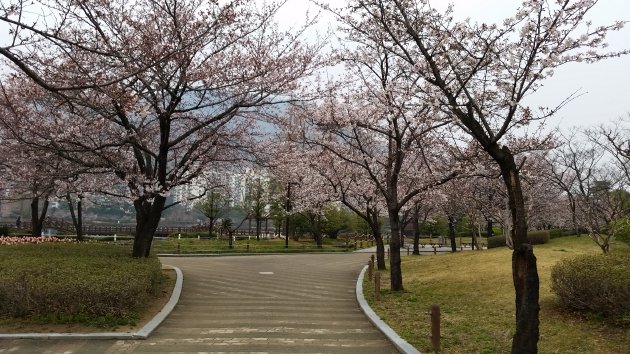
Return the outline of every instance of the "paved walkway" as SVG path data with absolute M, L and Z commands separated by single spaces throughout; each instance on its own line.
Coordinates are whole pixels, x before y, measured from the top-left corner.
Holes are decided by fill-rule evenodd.
M 61 354 L 90 353 L 257 353 L 320 353 L 381 354 L 398 353 L 395 349 L 361 312 L 355 299 L 354 286 L 358 273 L 367 260 L 366 254 L 308 254 L 304 255 L 286 255 L 180 258 L 162 258 L 162 263 L 180 267 L 184 274 L 184 289 L 179 303 L 173 312 L 148 340 L 0 340 L 0 353 L 40 353 Z

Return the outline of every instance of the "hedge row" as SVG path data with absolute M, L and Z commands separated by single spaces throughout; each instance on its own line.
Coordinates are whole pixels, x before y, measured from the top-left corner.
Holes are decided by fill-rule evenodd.
M 71 244 L 3 245 L 0 249 L 0 316 L 22 318 L 46 318 L 50 320 L 62 320 L 66 322 L 92 322 L 101 318 L 115 318 L 133 320 L 152 297 L 159 292 L 162 277 L 160 261 L 155 257 L 146 259 L 134 259 L 130 257 L 129 249 L 114 245 L 93 243 Z
M 536 244 L 544 244 L 550 241 L 550 234 L 549 230 L 541 230 L 539 231 L 532 231 L 528 232 L 528 237 L 531 243 L 535 245 Z M 502 247 L 506 246 L 505 236 L 501 235 L 497 236 L 493 236 L 488 238 L 488 249 L 493 248 Z
M 488 249 L 507 246 L 506 245 L 506 240 L 505 236 L 501 235 L 497 235 L 499 236 L 493 236 L 488 238 L 488 246 L 487 244 Z
M 178 238 L 181 234 L 181 238 L 196 238 L 199 236 L 202 238 L 208 238 L 208 232 L 209 231 L 206 230 L 202 231 L 182 232 L 174 232 L 167 235 L 168 238 Z M 213 232 L 211 236 L 216 238 L 217 234 Z
M 551 287 L 553 292 L 557 294 L 563 304 L 572 309 L 591 312 L 610 319 L 619 324 L 630 327 L 630 254 L 626 254 L 594 255 L 585 255 L 559 262 L 552 269 L 551 277 L 552 283 Z

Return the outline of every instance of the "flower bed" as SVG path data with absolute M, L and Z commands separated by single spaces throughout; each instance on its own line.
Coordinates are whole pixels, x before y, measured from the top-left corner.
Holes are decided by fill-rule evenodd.
M 22 237 L 16 237 L 14 236 L 10 237 L 0 237 L 0 245 L 8 245 L 29 244 L 33 244 L 50 243 L 61 242 L 70 243 L 75 241 L 72 239 L 63 239 L 55 237 L 36 237 L 32 236 Z

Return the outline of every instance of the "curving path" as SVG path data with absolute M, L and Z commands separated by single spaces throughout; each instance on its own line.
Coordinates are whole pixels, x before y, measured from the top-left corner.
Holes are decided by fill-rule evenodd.
M 162 263 L 180 267 L 184 274 L 184 288 L 178 306 L 148 340 L 0 340 L 0 353 L 49 353 L 53 354 L 96 353 L 292 353 L 317 353 L 380 354 L 399 353 L 367 319 L 359 309 L 354 292 L 355 281 L 368 256 L 364 254 L 305 254 L 298 255 L 162 258 Z

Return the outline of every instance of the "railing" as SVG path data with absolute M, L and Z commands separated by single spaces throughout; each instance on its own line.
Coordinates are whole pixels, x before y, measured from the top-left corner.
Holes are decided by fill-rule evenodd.
M 82 228 L 85 235 L 106 235 L 123 234 L 134 235 L 136 231 L 135 225 L 110 225 L 84 224 Z M 198 224 L 190 226 L 159 226 L 155 232 L 155 236 L 162 237 L 172 233 L 181 233 L 192 232 L 207 233 L 209 228 L 209 224 Z M 67 232 L 76 232 L 74 225 L 70 222 L 60 219 L 47 217 L 43 224 L 45 229 L 54 229 Z M 243 237 L 255 235 L 255 230 L 236 230 L 232 235 Z M 21 221 L 18 229 L 25 230 L 32 230 L 31 221 Z M 17 227 L 15 223 L 6 223 L 0 223 L 0 226 Z M 262 234 L 271 234 L 263 229 Z M 215 231 L 217 234 L 219 230 L 215 227 Z

